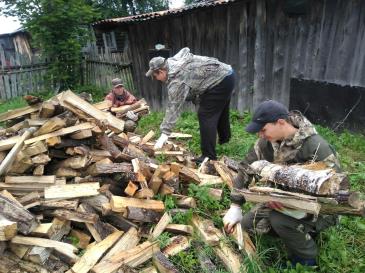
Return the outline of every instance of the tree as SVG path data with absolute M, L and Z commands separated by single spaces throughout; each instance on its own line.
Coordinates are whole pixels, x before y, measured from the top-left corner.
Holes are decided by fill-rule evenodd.
M 98 14 L 92 6 L 87 4 L 82 0 L 4 0 L 5 8 L 1 11 L 5 15 L 17 16 L 22 24 L 32 35 L 33 43 L 41 50 L 42 54 L 48 58 L 50 65 L 48 76 L 52 83 L 59 85 L 60 89 L 70 88 L 79 82 L 80 77 L 79 70 L 81 59 L 81 50 L 89 38 L 90 31 L 88 25 L 98 17 Z
M 167 0 L 87 0 L 88 3 L 98 9 L 101 15 L 100 19 L 126 16 L 147 13 L 155 11 L 165 10 L 168 9 L 168 5 L 169 1 Z

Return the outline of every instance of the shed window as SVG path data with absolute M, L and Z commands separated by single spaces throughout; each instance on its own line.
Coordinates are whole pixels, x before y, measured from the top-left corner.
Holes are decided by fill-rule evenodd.
M 117 50 L 117 46 L 116 42 L 115 35 L 114 31 L 110 32 L 103 33 L 104 46 L 110 50 Z

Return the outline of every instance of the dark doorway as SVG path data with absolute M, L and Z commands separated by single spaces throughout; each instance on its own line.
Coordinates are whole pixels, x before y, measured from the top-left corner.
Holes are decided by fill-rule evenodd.
M 337 84 L 292 78 L 290 86 L 290 99 L 289 108 L 299 110 L 312 122 L 316 124 L 320 124 L 336 130 L 347 129 L 358 132 L 365 132 L 365 87 L 360 87 L 342 86 Z

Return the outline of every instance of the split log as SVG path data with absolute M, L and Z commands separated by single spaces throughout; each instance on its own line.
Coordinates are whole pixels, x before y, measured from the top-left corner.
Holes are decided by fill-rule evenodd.
M 42 176 L 43 176 L 44 172 L 44 166 L 46 165 L 38 165 L 38 167 L 37 165 L 33 171 L 33 175 L 35 176 L 39 176 L 37 177 Z
M 119 157 L 120 157 L 122 152 L 119 149 L 109 137 L 105 134 L 104 134 L 98 137 L 98 139 L 100 144 L 103 149 L 109 151 L 112 156 L 115 159 Z
M 285 166 L 274 164 L 264 160 L 260 160 L 250 164 L 254 171 L 262 177 L 262 180 L 276 183 L 294 189 L 306 191 L 306 192 L 321 195 L 334 195 L 340 190 L 348 189 L 349 183 L 347 176 L 341 173 L 337 173 L 330 169 L 320 170 L 317 171 L 305 169 L 300 166 Z
M 70 158 L 69 158 L 62 161 L 58 164 L 58 166 L 63 168 L 80 169 L 85 168 L 89 163 L 90 159 L 86 156 L 75 156 Z
M 158 193 L 162 196 L 168 195 L 172 195 L 175 191 L 176 190 L 172 187 L 168 185 L 164 184 L 162 184 L 159 189 L 159 192 Z
M 136 224 L 124 218 L 122 214 L 120 213 L 115 213 L 113 212 L 109 214 L 102 217 L 102 220 L 109 223 L 117 228 L 126 232 L 131 228 L 136 228 L 137 230 L 138 226 Z
M 32 158 L 31 159 L 32 163 L 35 165 L 44 165 L 51 161 L 51 159 L 48 155 L 44 154 L 41 154 L 36 156 Z
M 47 120 L 34 134 L 35 137 L 50 133 L 61 129 L 65 127 L 66 127 L 66 122 L 65 120 L 58 117 L 54 117 L 54 118 Z
M 46 153 L 48 150 L 47 146 L 44 141 L 38 141 L 24 147 L 22 151 L 21 152 L 25 155 L 23 156 L 31 157 L 39 154 Z
M 142 145 L 146 144 L 155 134 L 156 133 L 152 130 L 148 132 L 142 139 L 139 144 Z
M 35 132 L 35 128 L 33 127 L 28 129 L 23 133 L 23 134 L 17 141 L 15 145 L 0 164 L 0 176 L 6 173 L 8 173 L 7 172 L 15 159 L 17 155 L 22 148 L 26 140 L 31 137 L 31 135 Z
M 89 138 L 93 136 L 92 134 L 92 130 L 90 129 L 85 129 L 87 130 L 82 130 L 78 132 L 76 132 L 69 136 L 73 139 L 79 140 L 82 139 Z
M 82 203 L 90 206 L 95 210 L 100 213 L 104 212 L 103 211 L 103 208 L 105 204 L 110 204 L 109 199 L 108 197 L 103 194 L 97 194 L 99 195 L 88 197 L 82 198 Z
M 190 134 L 180 133 L 174 132 L 169 135 L 169 139 L 181 139 L 192 138 L 192 135 Z
M 179 176 L 177 175 L 173 172 L 170 171 L 166 173 L 165 174 L 163 177 L 164 184 L 165 184 L 175 189 L 173 190 L 176 192 L 180 191 L 179 190 L 179 184 L 180 184 L 179 180 Z
M 133 248 L 137 245 L 140 240 L 140 237 L 136 228 L 130 228 L 116 243 L 107 253 L 100 261 L 100 262 L 105 261 L 107 261 L 112 257 L 117 254 L 122 252 Z
M 168 257 L 173 256 L 189 248 L 191 244 L 190 245 L 190 240 L 188 237 L 180 235 L 178 235 L 170 238 L 168 244 L 163 248 L 162 253 Z
M 113 211 L 118 212 L 122 212 L 126 211 L 126 208 L 129 207 L 141 208 L 153 210 L 158 211 L 156 212 L 161 212 L 165 210 L 164 204 L 162 201 L 156 200 L 144 200 L 133 198 L 124 197 L 118 196 L 112 196 L 111 199 L 111 206 Z
M 130 105 L 125 105 L 118 107 L 112 107 L 111 110 L 112 112 L 121 114 L 125 114 L 129 111 L 132 111 L 140 107 L 144 104 L 146 104 L 146 102 L 143 98 L 135 103 Z
M 82 231 L 74 229 L 72 229 L 70 233 L 70 236 L 76 238 L 77 238 L 78 241 L 76 246 L 79 248 L 84 249 L 88 246 L 91 239 L 91 236 L 90 236 Z
M 62 141 L 60 136 L 56 136 L 52 137 L 46 139 L 47 146 L 52 147 L 53 147 L 61 143 L 61 141 Z
M 176 234 L 188 235 L 192 235 L 193 233 L 193 227 L 189 225 L 177 224 L 168 224 L 165 229 L 168 232 Z
M 110 113 L 103 112 L 81 98 L 79 97 L 71 91 L 65 91 L 60 97 L 60 101 L 61 105 L 73 112 L 77 115 L 80 114 L 80 111 L 85 114 L 81 118 L 84 118 L 86 113 L 86 115 L 93 118 L 97 121 L 101 121 L 106 120 L 109 128 L 110 129 L 118 133 L 123 131 L 124 127 L 124 121 L 117 118 Z
M 45 199 L 52 199 L 61 198 L 65 199 L 72 198 L 89 196 L 98 195 L 98 189 L 100 188 L 99 183 L 85 183 L 83 184 L 72 184 L 56 186 L 52 186 L 45 189 Z
M 193 197 L 189 197 L 181 195 L 174 195 L 177 199 L 176 204 L 178 207 L 185 208 L 196 208 L 197 206 L 195 199 Z
M 157 269 L 153 266 L 148 266 L 150 267 L 142 269 L 138 272 L 141 273 L 158 273 Z
M 112 135 L 111 138 L 116 145 L 124 149 L 126 147 L 131 144 L 133 144 L 127 139 L 125 139 L 117 135 Z M 136 147 L 140 148 L 143 151 L 149 156 L 153 156 L 154 154 L 154 149 L 151 147 L 147 145 L 140 145 L 136 144 Z M 0 148 L 1 150 L 1 146 L 0 144 Z
M 3 140 L 0 141 L 0 151 L 6 151 L 11 149 L 21 138 L 21 136 L 14 136 L 7 139 Z
M 175 266 L 168 260 L 164 254 L 159 251 L 153 255 L 153 263 L 160 273 L 177 273 L 179 272 Z
M 31 262 L 25 261 L 20 259 L 12 253 L 8 252 L 5 252 L 2 256 L 0 260 L 0 272 L 4 273 L 23 272 L 42 273 L 49 272 L 47 269 L 41 266 L 35 264 Z
M 172 219 L 169 213 L 167 212 L 165 212 L 153 230 L 152 234 L 151 232 L 150 240 L 154 240 L 159 236 L 160 236 L 170 222 L 172 222 Z
M 87 273 L 98 261 L 104 254 L 110 248 L 119 240 L 123 233 L 122 231 L 117 231 L 110 235 L 100 242 L 91 247 L 92 248 L 87 249 L 83 256 L 81 257 L 67 273 Z
M 30 233 L 38 224 L 38 223 L 35 217 L 29 212 L 22 207 L 19 203 L 15 202 L 2 194 L 0 194 L 0 210 L 3 216 L 7 218 L 8 220 L 12 221 L 17 222 L 19 232 L 20 232 L 26 235 Z
M 130 206 L 128 206 L 127 211 L 127 217 L 128 219 L 140 222 L 154 222 L 154 223 L 158 222 L 161 217 L 161 213 L 154 210 L 142 208 L 138 208 Z
M 95 224 L 98 220 L 99 219 L 98 215 L 94 213 L 86 212 L 72 211 L 64 209 L 57 209 L 50 213 L 50 215 L 54 216 L 60 219 L 72 221 L 74 222 L 89 223 Z M 47 215 L 45 212 L 43 214 Z
M 17 199 L 19 203 L 21 203 L 23 205 L 34 202 L 35 201 L 39 201 L 41 197 L 39 193 L 37 192 L 30 192 L 30 193 L 23 196 Z
M 53 116 L 55 116 L 54 115 L 56 108 L 55 104 L 51 101 L 46 101 L 42 103 L 41 108 L 39 112 L 39 117 L 42 118 L 49 118 Z
M 6 218 L 0 215 L 0 241 L 7 241 L 14 237 L 16 235 L 17 231 L 17 223 L 9 220 Z
M 130 163 L 117 163 L 105 164 L 96 162 L 87 169 L 87 173 L 90 175 L 95 176 L 104 174 L 121 173 L 129 173 L 132 171 L 132 167 Z
M 40 176 L 36 177 L 32 176 L 6 176 L 5 179 L 5 183 L 9 184 L 55 184 L 56 180 L 56 176 L 52 175 L 50 176 Z
M 221 162 L 217 161 L 216 161 L 213 163 L 216 170 L 222 178 L 223 180 L 228 186 L 231 190 L 233 187 L 233 185 L 234 175 L 230 169 Z
M 8 120 L 17 118 L 40 110 L 41 104 L 36 104 L 38 105 L 34 105 L 16 109 L 15 110 L 11 110 L 0 114 L 0 122 L 6 121 Z
M 132 182 L 130 180 L 127 186 L 124 191 L 127 195 L 132 197 L 138 189 L 138 188 L 139 187 Z

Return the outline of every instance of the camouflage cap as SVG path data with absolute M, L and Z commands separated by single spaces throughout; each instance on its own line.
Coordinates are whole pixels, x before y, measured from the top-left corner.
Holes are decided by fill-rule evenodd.
M 161 57 L 155 57 L 151 59 L 149 63 L 149 69 L 146 74 L 146 77 L 150 77 L 155 70 L 163 68 L 165 65 L 165 58 Z
M 119 78 L 114 78 L 112 81 L 113 88 L 114 87 L 121 86 L 125 86 L 124 85 L 121 79 Z

